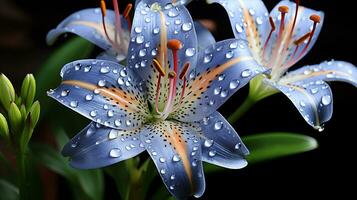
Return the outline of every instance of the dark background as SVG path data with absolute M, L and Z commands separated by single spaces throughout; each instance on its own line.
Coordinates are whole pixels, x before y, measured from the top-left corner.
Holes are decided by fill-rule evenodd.
M 320 145 L 318 149 L 310 152 L 289 157 L 249 166 L 241 170 L 227 170 L 222 173 L 206 175 L 206 191 L 202 199 L 214 199 L 220 196 L 220 199 L 267 198 L 289 199 L 294 198 L 330 197 L 336 196 L 340 199 L 354 199 L 356 179 L 355 148 L 356 144 L 355 135 L 357 131 L 355 127 L 357 110 L 356 105 L 357 98 L 356 87 L 343 83 L 334 83 L 330 85 L 334 93 L 334 114 L 332 119 L 326 124 L 324 132 L 318 132 L 312 129 L 303 119 L 290 101 L 280 94 L 268 98 L 260 102 L 234 126 L 241 135 L 247 135 L 255 133 L 277 131 L 287 131 L 307 134 L 317 139 Z M 35 1 L 23 0 L 0 0 L 0 72 L 7 74 L 9 78 L 19 82 L 26 73 L 33 73 L 40 68 L 45 58 L 58 46 L 59 41 L 52 47 L 46 46 L 45 40 L 46 33 L 68 15 L 80 9 L 98 6 L 98 0 L 69 0 L 51 1 L 39 0 Z M 325 22 L 319 38 L 313 49 L 297 66 L 302 66 L 306 64 L 316 64 L 326 60 L 334 59 L 357 63 L 356 47 L 357 43 L 355 27 L 355 8 L 346 1 L 320 0 L 301 1 L 303 5 L 317 10 L 325 11 Z M 188 6 L 194 19 L 210 19 L 217 22 L 217 28 L 214 34 L 217 40 L 233 37 L 227 17 L 223 9 L 217 5 L 205 5 L 203 1 L 196 1 Z M 227 102 L 220 110 L 225 116 L 244 99 L 248 89 L 245 88 Z M 107 189 L 106 197 L 111 198 L 117 197 L 109 182 Z M 272 9 L 279 0 L 265 0 L 268 10 Z M 60 179 L 60 191 L 68 192 L 64 185 L 64 181 Z M 123 0 L 121 8 L 128 2 Z M 67 196 L 62 192 L 61 198 Z M 58 76 L 56 73 L 48 76 Z

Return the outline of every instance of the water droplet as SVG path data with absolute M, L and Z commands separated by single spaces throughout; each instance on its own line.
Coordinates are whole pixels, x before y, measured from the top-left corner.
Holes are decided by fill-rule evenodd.
M 322 101 L 322 104 L 326 106 L 330 104 L 332 100 L 330 95 L 324 95 L 322 98 L 321 103 Z
M 192 23 L 190 22 L 186 23 L 183 23 L 182 26 L 182 30 L 186 32 L 191 30 L 192 28 Z
M 160 32 L 160 28 L 158 27 L 157 27 L 153 29 L 153 34 L 155 34 L 155 35 L 159 33 Z
M 136 37 L 136 43 L 138 44 L 142 44 L 144 41 L 144 36 L 140 35 Z
M 235 145 L 235 149 L 237 150 L 241 148 L 242 144 L 240 142 Z
M 222 88 L 220 87 L 218 87 L 214 89 L 214 95 L 216 95 L 220 94 Z
M 142 31 L 142 27 L 135 27 L 134 30 L 136 33 L 141 33 Z
M 195 145 L 192 149 L 193 151 L 197 151 L 198 149 L 197 145 L 196 147 Z
M 126 68 L 124 68 L 120 71 L 120 75 L 123 77 L 126 77 L 127 76 L 127 72 Z
M 187 48 L 185 51 L 185 55 L 188 57 L 192 57 L 195 53 L 195 48 Z
M 204 125 L 208 125 L 209 119 L 208 117 L 204 117 L 203 119 L 203 123 Z
M 113 117 L 114 115 L 114 111 L 113 110 L 109 110 L 107 113 L 108 117 Z
M 165 174 L 166 172 L 166 170 L 165 169 L 161 169 L 160 172 L 161 174 Z
M 335 74 L 331 73 L 328 73 L 326 76 L 326 78 L 335 78 Z
M 141 49 L 139 52 L 139 57 L 144 57 L 146 54 L 146 49 Z
M 126 125 L 129 126 L 131 125 L 131 120 L 126 120 Z
M 71 101 L 70 104 L 71 107 L 76 108 L 78 106 L 78 102 L 76 101 Z
M 220 94 L 220 97 L 224 98 L 227 97 L 228 93 L 228 91 L 226 90 L 222 90 Z
M 173 163 L 174 162 L 176 162 L 180 161 L 180 157 L 176 155 L 175 154 L 172 158 Z
M 78 146 L 78 142 L 75 142 L 71 144 L 71 147 L 74 148 Z
M 119 120 L 115 120 L 114 122 L 115 126 L 119 127 L 120 125 L 121 127 L 121 121 Z
M 175 175 L 171 175 L 170 178 L 172 180 L 176 179 L 175 178 Z
M 238 87 L 240 82 L 238 81 L 240 80 L 234 80 L 229 83 L 229 88 L 232 89 L 232 90 L 237 88 Z
M 89 94 L 88 93 L 85 97 L 85 98 L 87 101 L 91 101 L 93 99 L 93 95 Z
M 301 107 L 305 107 L 306 105 L 306 103 L 302 101 L 300 101 L 300 105 Z
M 251 76 L 252 73 L 250 69 L 245 69 L 247 70 L 242 71 L 241 75 L 243 78 L 247 78 L 247 77 Z
M 170 185 L 172 186 L 169 186 L 170 190 L 174 190 L 174 186 Z
M 116 148 L 113 149 L 109 151 L 111 152 L 109 153 L 110 157 L 115 158 L 117 158 L 121 156 L 121 152 L 120 149 Z
M 95 94 L 99 94 L 100 92 L 100 90 L 98 89 L 96 89 L 92 92 Z
M 232 43 L 228 46 L 232 49 L 236 49 L 238 46 L 238 42 L 236 41 Z
M 90 116 L 93 117 L 95 117 L 97 115 L 97 111 L 94 110 L 90 112 Z
M 196 161 L 192 161 L 192 163 L 191 163 L 193 167 L 196 167 L 197 166 L 197 162 Z
M 204 63 L 208 63 L 212 60 L 213 56 L 213 54 L 208 54 L 204 56 Z
M 165 158 L 161 157 L 160 156 L 159 160 L 162 164 L 163 163 L 167 160 Z
M 98 82 L 98 86 L 103 87 L 106 85 L 106 81 L 104 80 L 99 80 Z
M 69 90 L 64 90 L 61 92 L 61 96 L 64 97 L 68 95 L 69 94 Z
M 255 15 L 255 10 L 251 8 L 248 10 L 250 15 Z
M 313 88 L 310 90 L 312 94 L 316 94 L 319 90 L 319 88 Z
M 232 51 L 228 51 L 225 56 L 226 56 L 227 59 L 229 59 L 233 57 L 234 56 L 234 52 Z
M 104 74 L 109 72 L 110 70 L 110 68 L 108 67 L 102 67 L 100 70 L 101 73 Z
M 151 143 L 151 140 L 150 139 L 146 139 L 145 142 L 146 143 Z
M 321 126 L 316 126 L 315 128 L 320 132 L 324 131 L 324 126 L 323 125 Z
M 263 18 L 259 16 L 259 17 L 256 18 L 256 23 L 259 25 L 263 24 Z
M 84 72 L 89 72 L 91 70 L 91 66 L 89 65 L 84 67 Z
M 204 145 L 204 146 L 208 148 L 212 146 L 214 141 L 212 140 L 205 140 Z
M 208 105 L 212 106 L 213 104 L 214 106 L 215 101 L 214 100 L 210 100 L 208 103 Z
M 177 25 L 180 25 L 181 24 L 181 20 L 180 19 L 176 19 L 174 23 Z
M 214 130 L 220 130 L 222 128 L 223 124 L 223 122 L 219 121 L 215 123 L 214 126 Z
M 152 56 L 156 56 L 157 54 L 157 49 L 155 47 L 153 50 L 152 48 L 151 54 Z
M 114 130 L 111 130 L 109 134 L 108 133 L 108 138 L 111 140 L 116 139 L 118 135 L 118 131 Z
M 146 19 L 145 17 L 145 22 L 148 23 L 152 22 L 151 21 L 151 18 L 147 17 Z
M 235 28 L 238 33 L 242 33 L 243 31 L 243 29 L 241 25 L 237 24 L 236 23 Z
M 210 151 L 208 152 L 210 153 L 208 153 L 210 157 L 214 157 L 216 155 L 216 151 L 212 151 L 214 150 Z
M 218 81 L 220 81 L 224 80 L 225 76 L 225 74 L 222 74 L 218 76 Z
M 87 130 L 86 135 L 88 137 L 89 137 L 95 133 L 95 129 L 92 127 L 91 127 Z
M 179 13 L 178 12 L 173 10 L 169 10 L 168 15 L 170 17 L 174 17 L 178 16 Z
M 123 85 L 125 83 L 123 78 L 121 77 L 119 77 L 117 82 L 118 82 L 119 85 Z

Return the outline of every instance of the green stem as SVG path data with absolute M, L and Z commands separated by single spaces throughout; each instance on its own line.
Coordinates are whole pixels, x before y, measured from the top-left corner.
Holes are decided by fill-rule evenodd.
M 27 176 L 28 167 L 27 162 L 27 151 L 25 150 L 21 151 L 20 150 L 17 154 L 17 164 L 19 180 L 20 195 L 20 199 L 23 200 L 27 199 L 31 199 L 31 193 L 29 190 L 29 186 Z
M 242 117 L 257 101 L 256 100 L 251 98 L 249 94 L 248 96 L 239 108 L 235 110 L 233 114 L 231 114 L 228 118 L 228 120 L 230 123 L 234 123 Z

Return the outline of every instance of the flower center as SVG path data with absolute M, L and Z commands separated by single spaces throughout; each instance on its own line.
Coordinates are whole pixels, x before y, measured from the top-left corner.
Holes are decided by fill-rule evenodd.
M 316 30 L 317 24 L 320 23 L 320 16 L 314 14 L 310 16 L 310 19 L 313 23 L 312 29 L 301 37 L 294 41 L 293 35 L 296 25 L 298 17 L 299 11 L 299 0 L 295 0 L 296 7 L 292 23 L 286 23 L 287 21 L 286 16 L 289 11 L 289 6 L 280 6 L 278 9 L 280 13 L 280 25 L 278 29 L 277 38 L 274 45 L 269 49 L 269 42 L 271 41 L 272 35 L 277 30 L 276 26 L 272 17 L 269 18 L 271 29 L 265 42 L 263 48 L 262 59 L 263 65 L 268 67 L 272 69 L 271 75 L 271 79 L 278 80 L 287 70 L 290 67 L 303 57 L 308 50 Z M 270 55 L 267 54 L 270 49 Z M 287 26 L 286 24 L 291 24 Z M 294 51 L 290 50 L 294 49 Z

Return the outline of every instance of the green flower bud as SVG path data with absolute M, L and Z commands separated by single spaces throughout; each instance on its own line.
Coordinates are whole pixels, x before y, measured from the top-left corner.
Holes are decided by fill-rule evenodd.
M 13 86 L 9 79 L 3 74 L 0 74 L 0 103 L 2 103 L 3 107 L 7 110 L 8 110 L 11 102 L 15 101 L 15 91 Z
M 11 129 L 13 133 L 17 134 L 20 129 L 21 131 L 22 125 L 22 116 L 20 111 L 16 104 L 13 101 L 10 105 L 8 112 L 9 122 Z
M 27 116 L 27 112 L 25 107 L 26 106 L 22 104 L 20 108 L 21 116 L 22 114 L 22 119 L 24 122 Z
M 29 114 L 31 118 L 30 119 L 31 127 L 32 129 L 35 128 L 36 125 L 39 119 L 40 115 L 40 105 L 39 101 L 35 101 L 29 111 Z
M 0 136 L 2 136 L 6 138 L 10 137 L 9 136 L 9 129 L 7 121 L 5 117 L 0 113 Z
M 20 97 L 22 98 L 22 102 L 25 104 L 27 109 L 29 109 L 31 106 L 34 100 L 36 92 L 36 82 L 34 76 L 31 74 L 27 74 L 22 84 L 21 90 L 21 94 Z

